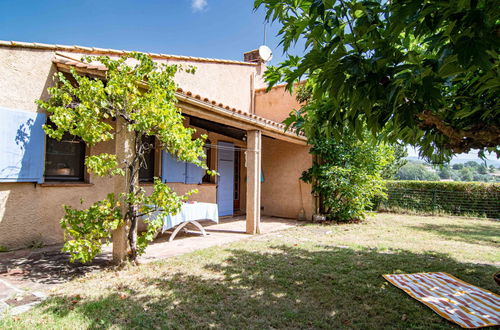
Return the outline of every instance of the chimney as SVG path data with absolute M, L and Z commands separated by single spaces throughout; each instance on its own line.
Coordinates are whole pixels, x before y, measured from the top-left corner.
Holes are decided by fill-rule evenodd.
M 244 53 L 244 62 L 256 63 L 260 63 L 263 62 L 259 54 L 259 49 L 257 49 Z

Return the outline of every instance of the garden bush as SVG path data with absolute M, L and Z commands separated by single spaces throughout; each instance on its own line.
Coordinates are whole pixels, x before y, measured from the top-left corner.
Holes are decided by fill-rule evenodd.
M 416 181 L 387 181 L 386 184 L 388 198 L 377 202 L 378 210 L 385 211 L 396 211 L 422 213 L 445 214 L 486 217 L 500 219 L 500 184 L 496 183 L 466 182 Z

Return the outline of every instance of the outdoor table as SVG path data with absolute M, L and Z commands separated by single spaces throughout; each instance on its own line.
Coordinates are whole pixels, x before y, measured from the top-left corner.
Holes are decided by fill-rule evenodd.
M 190 223 L 198 228 L 203 236 L 207 235 L 205 230 L 198 220 L 210 220 L 218 224 L 219 221 L 217 204 L 200 202 L 189 202 L 183 204 L 179 212 L 175 215 L 170 214 L 164 217 L 161 232 L 162 233 L 175 227 L 175 229 L 168 239 L 170 243 L 181 230 Z M 151 215 L 155 217 L 155 214 Z

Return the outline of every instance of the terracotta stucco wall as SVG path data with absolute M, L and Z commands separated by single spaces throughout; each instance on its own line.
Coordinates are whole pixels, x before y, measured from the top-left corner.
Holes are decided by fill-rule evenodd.
M 308 151 L 309 147 L 264 137 L 262 139 L 262 168 L 264 176 L 264 181 L 261 185 L 261 205 L 263 208 L 261 212 L 264 215 L 292 218 L 297 218 L 302 204 L 305 210 L 307 218 L 311 219 L 314 208 L 314 201 L 311 192 L 311 186 L 299 180 L 302 172 L 310 167 L 312 163 L 312 158 Z
M 95 178 L 90 175 L 89 180 L 93 184 L 76 187 L 48 187 L 31 183 L 0 183 L 0 244 L 10 247 L 22 247 L 34 240 L 41 240 L 46 244 L 61 242 L 62 238 L 62 232 L 59 225 L 59 221 L 63 214 L 63 204 L 75 207 L 87 207 L 93 202 L 104 197 L 112 185 L 108 178 Z M 52 61 L 54 52 L 29 49 L 17 49 L 0 47 L 0 106 L 15 109 L 34 112 L 39 111 L 35 103 L 36 99 L 47 97 L 47 88 L 53 84 L 53 75 L 56 71 Z M 114 152 L 114 143 L 110 141 L 96 146 L 91 149 L 91 153 Z M 85 200 L 82 206 L 80 199 Z
M 53 75 L 56 71 L 55 67 L 52 63 L 55 52 L 31 49 L 21 49 L 5 47 L 0 47 L 0 106 L 8 108 L 19 109 L 36 112 L 38 108 L 34 100 L 47 97 L 47 88 L 53 84 Z
M 46 244 L 62 243 L 63 235 L 59 222 L 64 213 L 62 205 L 69 205 L 73 207 L 85 208 L 94 202 L 104 198 L 108 192 L 112 192 L 113 186 L 111 179 L 89 176 L 89 184 L 77 186 L 56 186 L 36 185 L 32 183 L 0 183 L 0 245 L 6 246 L 10 248 L 19 248 L 27 246 L 32 240 L 38 240 Z M 53 51 L 0 47 L 0 106 L 15 109 L 35 112 L 39 110 L 34 102 L 37 98 L 47 98 L 47 88 L 53 84 L 53 75 L 56 71 L 52 61 L 55 55 Z M 179 193 L 183 193 L 194 188 L 198 189 L 199 193 L 191 197 L 191 200 L 210 202 L 216 202 L 215 185 L 194 185 L 172 184 L 172 188 Z M 114 140 L 91 147 L 90 154 L 105 152 L 114 153 Z M 152 189 L 146 185 L 146 190 Z M 81 198 L 85 203 L 80 203 Z
M 77 208 L 86 208 L 96 201 L 104 198 L 112 190 L 113 184 L 110 178 L 95 177 L 91 175 L 89 179 L 89 183 L 78 186 L 57 186 L 45 184 L 23 183 L 0 183 L 0 244 L 9 247 L 15 248 L 24 247 L 34 240 L 41 241 L 45 244 L 53 244 L 62 242 L 63 236 L 59 223 L 64 213 L 63 205 L 68 205 Z M 114 141 L 108 141 L 99 144 L 89 150 L 91 155 L 103 152 L 114 153 Z
M 0 183 L 0 244 L 12 248 L 24 247 L 33 240 L 42 240 L 44 244 L 61 243 L 63 236 L 58 222 L 64 214 L 62 205 L 69 205 L 75 207 L 87 207 L 92 203 L 105 197 L 113 188 L 112 179 L 89 176 L 90 184 L 77 186 L 47 186 L 30 183 Z M 0 47 L 0 106 L 27 111 L 39 111 L 34 100 L 47 97 L 47 89 L 53 82 L 53 75 L 56 71 L 52 61 L 55 55 L 53 51 Z M 265 181 L 262 185 L 262 198 L 263 214 L 286 217 L 296 217 L 300 209 L 300 199 L 298 181 L 301 172 L 310 166 L 310 158 L 306 147 L 267 138 L 263 138 L 263 165 Z M 182 88 L 248 112 L 251 99 L 250 76 L 254 75 L 255 89 L 263 86 L 259 67 L 239 65 L 204 63 L 185 63 L 196 65 L 198 70 L 196 75 L 180 74 L 177 79 Z M 216 184 L 195 185 L 171 184 L 172 188 L 179 193 L 195 188 L 201 192 L 190 199 L 204 202 L 216 202 Z M 241 193 L 240 208 L 245 211 L 246 176 L 245 158 L 242 152 L 240 189 Z M 312 212 L 312 199 L 310 195 L 310 187 L 302 183 L 303 202 L 309 218 Z M 93 147 L 89 153 L 114 152 L 114 142 L 110 141 Z M 210 132 L 209 138 L 214 145 L 220 140 L 231 141 L 232 139 Z M 270 111 L 267 117 L 279 121 L 285 117 L 291 109 L 287 109 L 281 117 L 271 117 L 277 113 Z M 232 140 L 239 146 L 245 148 L 246 142 Z M 216 161 L 216 150 L 212 150 L 212 162 Z M 147 191 L 152 188 L 146 185 Z M 269 108 L 274 105 L 270 101 Z M 84 203 L 80 204 L 82 198 Z
M 295 95 L 291 94 L 286 90 L 284 84 L 273 88 L 268 92 L 264 89 L 257 90 L 255 93 L 255 113 L 260 116 L 277 122 L 281 122 L 288 117 L 289 113 L 294 109 L 298 110 L 300 108 L 300 104 L 296 99 Z
M 206 62 L 166 59 L 155 59 L 158 63 L 175 64 L 186 69 L 190 66 L 196 67 L 196 74 L 191 74 L 179 69 L 175 77 L 175 80 L 179 87 L 186 91 L 190 91 L 195 95 L 199 95 L 246 112 L 250 112 L 252 95 L 252 90 L 262 88 L 266 86 L 263 77 L 264 65 L 254 66 L 237 64 Z M 83 54 L 71 52 L 61 53 L 75 59 L 80 59 Z

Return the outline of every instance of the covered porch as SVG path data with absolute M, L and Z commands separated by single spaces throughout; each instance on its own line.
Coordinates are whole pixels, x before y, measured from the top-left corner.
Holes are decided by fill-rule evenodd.
M 304 136 L 296 133 L 293 129 L 285 130 L 285 124 L 255 115 L 255 94 L 251 95 L 250 107 L 242 111 L 186 90 L 179 89 L 176 93 L 179 107 L 185 117 L 185 124 L 195 129 L 199 135 L 208 133 L 210 141 L 207 140 L 209 168 L 218 172 L 219 176 L 207 179 L 189 164 L 177 166 L 177 172 L 169 170 L 166 159 L 175 166 L 175 161 L 162 150 L 157 149 L 153 158 L 154 177 L 159 177 L 175 191 L 182 194 L 193 189 L 199 189 L 199 194 L 193 195 L 191 201 L 217 203 L 219 210 L 219 216 L 230 216 L 243 215 L 238 221 L 222 222 L 211 230 L 227 230 L 240 236 L 240 233 L 253 234 L 265 232 L 266 220 L 276 216 L 283 219 L 311 218 L 315 208 L 310 186 L 299 181 L 301 173 L 310 167 L 313 162 Z M 59 71 L 67 72 L 71 66 L 80 73 L 103 77 L 103 72 L 91 65 L 60 59 L 54 61 Z M 127 244 L 123 229 L 113 237 L 114 252 L 117 260 L 123 259 Z M 126 159 L 127 155 L 125 139 L 117 136 L 115 143 L 115 148 L 120 158 Z M 115 178 L 115 191 L 123 191 L 124 182 L 121 178 Z
M 310 185 L 303 183 L 299 179 L 303 171 L 311 167 L 312 161 L 305 137 L 292 130 L 285 131 L 283 124 L 249 113 L 237 110 L 183 90 L 178 90 L 177 95 L 179 106 L 186 118 L 186 124 L 196 129 L 199 134 L 208 134 L 209 138 L 210 154 L 209 167 L 219 173 L 212 181 L 215 192 L 215 201 L 219 206 L 220 215 L 233 217 L 231 221 L 223 221 L 212 229 L 223 228 L 230 232 L 253 234 L 262 233 L 271 227 L 266 223 L 273 219 L 294 221 L 301 217 L 310 220 L 315 208 Z M 227 197 L 231 201 L 222 201 Z

